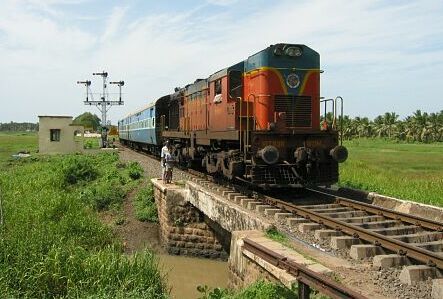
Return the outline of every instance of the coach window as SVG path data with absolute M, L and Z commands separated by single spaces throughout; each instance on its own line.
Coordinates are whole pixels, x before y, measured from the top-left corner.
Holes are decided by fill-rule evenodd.
M 233 70 L 229 72 L 229 96 L 233 99 L 235 99 L 242 96 L 242 72 L 237 70 Z
M 50 129 L 50 140 L 51 142 L 56 141 L 56 142 L 60 141 L 60 134 L 61 130 L 59 129 Z

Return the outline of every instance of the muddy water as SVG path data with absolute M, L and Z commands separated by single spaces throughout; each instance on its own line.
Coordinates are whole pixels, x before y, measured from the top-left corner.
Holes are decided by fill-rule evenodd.
M 228 282 L 228 266 L 227 262 L 216 261 L 207 259 L 193 258 L 181 256 L 163 255 L 158 255 L 163 273 L 167 274 L 168 284 L 171 289 L 172 298 L 177 299 L 193 299 L 201 297 L 201 294 L 196 289 L 198 285 L 206 285 L 211 288 L 218 287 L 226 287 Z

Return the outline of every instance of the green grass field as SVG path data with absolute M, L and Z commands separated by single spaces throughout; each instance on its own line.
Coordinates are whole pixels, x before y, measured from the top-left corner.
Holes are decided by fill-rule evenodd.
M 155 256 L 148 250 L 131 255 L 124 255 L 122 241 L 116 238 L 110 227 L 103 224 L 98 218 L 97 211 L 112 209 L 121 209 L 124 197 L 138 184 L 143 171 L 137 163 L 121 163 L 116 153 L 101 153 L 88 155 L 70 154 L 72 155 L 35 156 L 6 163 L 0 171 L 0 298 L 168 298 L 166 282 L 160 271 Z M 17 135 L 18 144 L 25 144 L 27 136 Z
M 340 166 L 340 185 L 352 187 L 391 196 L 433 205 L 443 206 L 443 144 L 439 143 L 429 144 L 415 144 L 397 143 L 380 139 L 356 139 L 343 144 L 348 148 L 349 154 L 348 160 Z
M 10 159 L 12 155 L 20 151 L 28 151 L 32 154 L 35 154 L 38 149 L 38 137 L 37 133 L 33 132 L 0 132 L 0 164 Z

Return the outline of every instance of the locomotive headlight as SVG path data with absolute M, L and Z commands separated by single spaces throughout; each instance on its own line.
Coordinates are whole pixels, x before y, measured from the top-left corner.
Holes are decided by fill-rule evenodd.
M 330 154 L 334 160 L 340 163 L 345 162 L 348 157 L 348 152 L 346 148 L 346 147 L 338 145 L 339 146 L 337 146 L 330 150 Z
M 297 57 L 302 55 L 302 51 L 301 48 L 297 47 L 289 47 L 285 49 L 286 56 L 287 55 L 293 57 Z
M 291 73 L 287 76 L 286 81 L 287 85 L 291 88 L 297 88 L 299 86 L 300 82 L 300 80 L 297 74 L 293 73 Z

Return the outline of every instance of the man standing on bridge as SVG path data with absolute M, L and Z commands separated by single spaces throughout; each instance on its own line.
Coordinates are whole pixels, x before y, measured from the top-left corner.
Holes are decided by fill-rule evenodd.
M 168 179 L 167 176 L 168 175 L 167 168 L 167 164 L 171 158 L 171 147 L 169 141 L 167 140 L 164 145 L 161 151 L 161 157 L 162 175 L 162 179 L 164 183 L 168 183 L 172 178 L 172 168 L 171 171 L 171 178 Z

